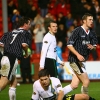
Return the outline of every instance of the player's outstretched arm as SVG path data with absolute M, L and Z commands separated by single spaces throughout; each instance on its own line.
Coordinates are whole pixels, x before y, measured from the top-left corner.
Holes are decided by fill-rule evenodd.
M 61 90 L 62 91 L 59 91 L 57 100 L 63 100 L 64 94 L 65 93 Z

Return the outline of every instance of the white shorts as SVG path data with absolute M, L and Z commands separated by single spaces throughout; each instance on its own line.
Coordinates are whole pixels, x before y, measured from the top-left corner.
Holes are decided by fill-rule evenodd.
M 80 62 L 72 62 L 74 63 L 70 63 L 71 68 L 78 74 L 80 75 L 82 73 L 86 73 L 85 64 L 86 63 Z
M 7 77 L 9 81 L 10 80 L 11 81 L 13 76 L 17 75 L 16 74 L 16 70 L 18 63 L 17 59 L 13 60 L 9 59 L 9 57 L 5 56 L 3 56 L 1 60 L 1 75 Z M 11 65 L 11 62 L 15 64 Z M 13 59 L 13 58 L 12 57 L 12 59 Z

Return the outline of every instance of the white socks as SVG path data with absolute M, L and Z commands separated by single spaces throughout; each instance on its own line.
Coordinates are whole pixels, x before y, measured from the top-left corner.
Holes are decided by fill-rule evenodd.
M 83 86 L 81 88 L 81 93 L 89 94 L 88 93 L 88 88 Z
M 63 88 L 64 92 L 64 95 L 68 94 L 69 92 L 73 90 L 71 86 L 69 85 L 68 85 Z
M 9 99 L 12 100 L 16 100 L 16 88 L 12 87 L 10 87 L 9 90 Z

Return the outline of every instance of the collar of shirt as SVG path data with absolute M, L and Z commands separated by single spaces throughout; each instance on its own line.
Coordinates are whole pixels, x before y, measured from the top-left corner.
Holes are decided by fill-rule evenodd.
M 81 26 L 84 31 L 85 31 L 87 35 L 89 34 L 90 30 L 85 30 L 83 26 Z

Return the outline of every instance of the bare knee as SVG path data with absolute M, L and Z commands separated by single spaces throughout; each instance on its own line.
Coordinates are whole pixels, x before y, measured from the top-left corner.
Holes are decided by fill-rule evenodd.
M 0 83 L 0 89 L 1 91 L 6 88 L 7 85 L 5 84 L 1 84 L 1 81 Z
M 5 77 L 1 76 L 0 83 L 0 90 L 1 90 L 5 89 L 9 82 L 10 81 L 6 78 L 8 77 Z
M 83 100 L 89 100 L 89 96 L 86 94 L 82 94 L 82 96 Z
M 71 83 L 71 87 L 74 89 L 76 89 L 78 86 L 80 82 L 80 81 L 76 75 L 73 75 L 72 82 Z
M 72 90 L 73 89 L 74 89 L 78 88 L 78 84 L 75 83 L 71 83 Z

